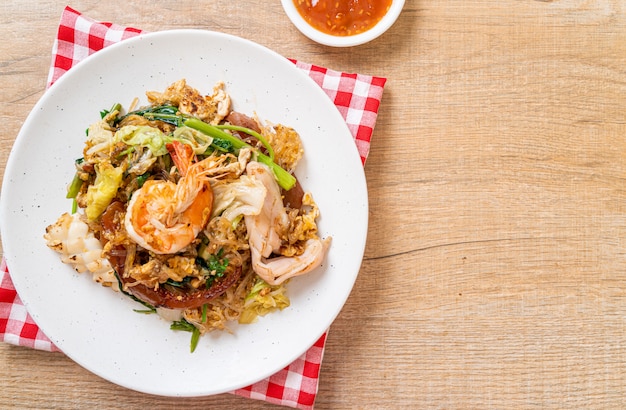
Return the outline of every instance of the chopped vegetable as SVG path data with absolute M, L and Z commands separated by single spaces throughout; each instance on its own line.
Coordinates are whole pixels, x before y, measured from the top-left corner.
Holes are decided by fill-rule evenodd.
M 173 330 L 186 331 L 192 332 L 195 327 L 195 326 L 184 319 L 180 319 L 182 320 L 172 322 L 171 326 L 169 327 Z
M 183 120 L 183 123 L 187 126 L 198 130 L 214 138 L 226 140 L 232 143 L 233 147 L 237 149 L 246 147 L 249 148 L 253 148 L 248 144 L 234 136 L 222 130 L 215 126 L 206 123 L 200 120 L 193 118 L 188 118 Z M 283 189 L 288 190 L 294 187 L 296 182 L 296 178 L 273 161 L 272 158 L 261 153 L 257 153 L 257 161 L 267 165 L 273 172 L 276 177 L 278 183 Z
M 259 278 L 245 299 L 244 310 L 239 319 L 239 323 L 246 324 L 252 323 L 256 321 L 258 316 L 263 316 L 278 309 L 282 310 L 290 305 L 289 297 L 286 296 L 284 285 L 270 285 Z
M 207 263 L 209 269 L 214 275 L 219 277 L 223 275 L 228 265 L 228 259 L 223 258 L 223 249 L 220 249 L 217 254 L 212 255 L 208 258 Z
M 220 215 L 234 224 L 242 215 L 256 215 L 260 213 L 266 196 L 266 189 L 262 183 L 257 179 L 243 174 L 238 180 L 230 184 L 216 185 L 213 189 L 214 198 L 213 211 L 213 216 Z
M 105 119 L 109 114 L 118 112 L 122 109 L 121 104 L 117 103 L 116 103 L 108 110 L 102 110 L 100 111 L 100 115 L 102 119 Z
M 158 156 L 167 154 L 166 145 L 169 141 L 168 137 L 157 128 L 144 125 L 140 126 L 129 125 L 121 128 L 115 134 L 115 140 L 121 141 L 130 146 L 148 147 L 154 156 Z
M 199 251 L 199 256 L 196 261 L 202 268 L 207 287 L 211 286 L 216 278 L 223 277 L 229 263 L 228 259 L 223 257 L 223 249 L 220 249 L 217 254 L 208 254 L 208 247 L 204 247 Z
M 104 162 L 95 166 L 96 174 L 96 178 L 94 184 L 89 187 L 87 191 L 87 206 L 85 212 L 88 219 L 93 221 L 97 219 L 111 202 L 116 195 L 117 191 L 122 181 L 123 173 L 123 169 L 113 167 L 110 163 Z
M 74 214 L 78 211 L 78 204 L 77 197 L 82 187 L 84 181 L 81 178 L 79 172 L 76 172 L 74 176 L 72 181 L 68 187 L 68 191 L 66 195 L 66 199 L 72 199 L 72 209 L 71 213 Z M 78 158 L 75 162 L 78 165 L 85 161 L 83 158 Z
M 195 350 L 199 341 L 200 333 L 199 329 L 184 319 L 180 319 L 182 320 L 172 322 L 170 329 L 172 330 L 187 331 L 192 333 L 190 344 L 190 351 L 192 354 Z
M 75 173 L 74 177 L 71 183 L 68 188 L 68 192 L 67 193 L 66 198 L 71 199 L 76 198 L 78 194 L 79 193 L 83 183 L 83 181 L 80 177 L 79 172 Z
M 207 321 L 207 316 L 208 304 L 204 304 L 202 307 L 202 319 L 201 317 L 202 323 L 206 323 Z
M 264 136 L 253 130 L 245 127 L 232 125 L 228 125 L 224 124 L 225 125 L 216 125 L 215 127 L 219 129 L 226 129 L 234 131 L 243 132 L 252 136 L 259 140 L 267 150 L 268 154 L 272 161 L 274 161 L 275 157 L 274 151 L 270 144 Z
M 240 139 L 226 132 L 221 128 L 232 129 L 244 132 L 254 136 L 261 141 L 264 146 L 268 149 L 269 156 L 258 152 L 256 160 L 270 167 L 274 173 L 280 186 L 287 191 L 295 186 L 296 178 L 273 161 L 274 152 L 270 145 L 265 138 L 254 131 L 244 127 L 232 126 L 215 126 L 207 123 L 199 119 L 182 115 L 172 106 L 159 106 L 153 108 L 132 112 L 128 115 L 140 115 L 150 119 L 163 121 L 180 127 L 184 125 L 213 138 L 211 145 L 218 149 L 223 150 L 224 146 L 223 141 L 225 141 L 236 150 L 243 148 L 249 148 L 254 150 L 254 148 Z

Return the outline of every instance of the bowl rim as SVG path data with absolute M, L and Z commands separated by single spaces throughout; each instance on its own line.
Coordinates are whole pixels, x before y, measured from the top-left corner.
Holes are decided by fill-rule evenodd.
M 406 0 L 392 0 L 391 6 L 385 15 L 377 24 L 367 31 L 351 36 L 336 36 L 325 33 L 314 28 L 302 17 L 296 8 L 293 0 L 280 0 L 285 12 L 290 20 L 303 35 L 316 42 L 327 46 L 340 47 L 350 47 L 360 45 L 371 41 L 377 38 L 387 31 L 395 22 L 401 13 Z

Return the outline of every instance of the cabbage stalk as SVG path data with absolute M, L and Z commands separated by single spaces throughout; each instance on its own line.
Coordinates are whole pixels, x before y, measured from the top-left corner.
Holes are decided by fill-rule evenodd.
M 92 221 L 97 219 L 104 211 L 114 198 L 121 183 L 123 175 L 123 169 L 114 167 L 109 162 L 103 162 L 95 166 L 96 174 L 95 183 L 88 188 L 86 196 L 87 205 L 85 212 L 88 219 Z
M 167 136 L 157 128 L 143 125 L 143 126 L 128 125 L 121 128 L 115 133 L 114 140 L 123 142 L 127 145 L 132 146 L 144 147 L 149 148 L 153 155 L 158 156 L 164 155 L 168 153 L 166 145 L 169 141 Z
M 226 218 L 232 223 L 238 219 L 241 215 L 258 215 L 261 211 L 267 191 L 262 182 L 255 178 L 243 174 L 238 180 L 230 183 L 220 184 L 216 184 L 212 187 L 214 197 L 212 217 L 220 215 Z
M 174 130 L 172 139 L 185 143 L 191 146 L 193 150 L 196 155 L 201 155 L 206 152 L 213 141 L 213 138 L 195 129 L 185 126 L 180 126 Z
M 114 140 L 116 142 L 120 141 L 132 147 L 141 147 L 148 148 L 154 156 L 161 156 L 168 153 L 166 145 L 175 140 L 190 146 L 197 155 L 204 154 L 214 140 L 210 137 L 199 131 L 185 126 L 179 127 L 174 131 L 172 135 L 167 135 L 157 128 L 145 125 L 140 126 L 128 125 L 121 128 L 115 133 Z

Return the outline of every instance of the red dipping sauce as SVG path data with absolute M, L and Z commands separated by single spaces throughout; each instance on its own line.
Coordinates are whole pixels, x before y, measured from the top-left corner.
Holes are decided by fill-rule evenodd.
M 332 35 L 339 36 L 349 36 L 359 34 L 368 30 L 375 26 L 384 16 L 388 11 L 393 0 L 293 0 L 297 10 L 307 23 L 319 31 Z

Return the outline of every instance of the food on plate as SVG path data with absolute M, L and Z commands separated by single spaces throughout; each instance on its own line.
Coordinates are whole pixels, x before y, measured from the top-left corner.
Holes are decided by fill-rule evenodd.
M 292 128 L 282 125 L 270 125 L 256 118 L 232 110 L 232 103 L 223 83 L 216 84 L 210 95 L 204 95 L 181 79 L 162 92 L 146 92 L 149 105 L 136 108 L 136 100 L 126 113 L 119 104 L 101 112 L 101 119 L 89 126 L 82 157 L 75 161 L 76 172 L 66 194 L 73 202 L 72 212 L 64 214 L 46 229 L 45 238 L 49 247 L 61 254 L 61 260 L 81 272 L 90 272 L 95 281 L 129 296 L 144 305 L 143 313 L 157 313 L 172 322 L 171 329 L 192 331 L 192 352 L 200 335 L 213 330 L 228 330 L 228 322 L 252 323 L 260 316 L 290 306 L 285 284 L 292 278 L 309 272 L 321 265 L 331 238 L 321 238 L 316 224 L 320 213 L 311 193 L 305 192 L 293 172 L 304 154 L 298 133 Z

